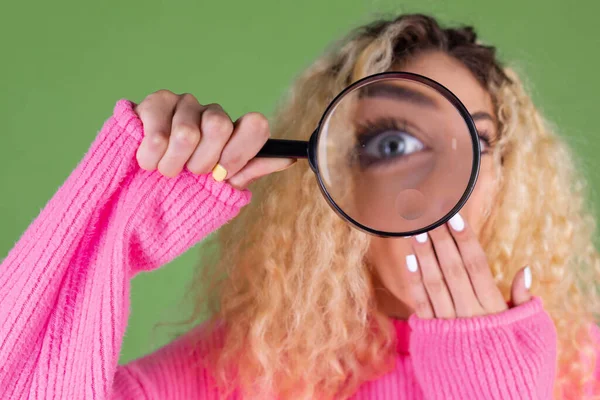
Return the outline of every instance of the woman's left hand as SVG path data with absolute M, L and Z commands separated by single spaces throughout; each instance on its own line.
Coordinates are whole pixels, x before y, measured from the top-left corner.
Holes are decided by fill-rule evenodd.
M 417 316 L 424 319 L 439 318 L 448 319 L 452 318 L 480 316 L 504 311 L 509 308 L 494 280 L 484 252 L 474 233 L 458 213 L 449 222 L 427 233 L 411 238 L 415 254 L 406 257 L 407 266 L 411 274 L 410 290 L 415 302 L 415 312 Z M 531 270 L 526 266 L 518 272 L 513 281 L 511 295 L 511 304 L 517 306 L 530 300 Z

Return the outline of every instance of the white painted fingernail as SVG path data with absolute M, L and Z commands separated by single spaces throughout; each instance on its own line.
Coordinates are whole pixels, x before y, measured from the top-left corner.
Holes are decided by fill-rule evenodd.
M 428 235 L 426 232 L 421 234 L 420 234 L 415 237 L 417 241 L 417 242 L 421 243 L 425 243 L 427 241 Z
M 463 218 L 457 212 L 449 221 L 449 223 L 452 228 L 453 229 L 458 232 L 462 231 L 464 229 L 465 225 Z
M 416 256 L 411 254 L 406 257 L 406 261 L 407 267 L 410 272 L 415 272 L 418 270 L 418 266 L 416 258 Z
M 531 270 L 529 266 L 527 266 L 524 270 L 524 284 L 526 289 L 530 289 L 532 284 L 532 274 Z

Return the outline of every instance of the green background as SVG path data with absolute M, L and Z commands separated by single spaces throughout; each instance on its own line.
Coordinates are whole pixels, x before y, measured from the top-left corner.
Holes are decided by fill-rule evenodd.
M 203 102 L 220 102 L 235 119 L 244 112 L 259 111 L 269 115 L 295 76 L 337 38 L 359 23 L 367 22 L 375 16 L 404 11 L 432 12 L 446 22 L 475 24 L 482 38 L 498 47 L 502 58 L 527 75 L 535 101 L 577 151 L 593 189 L 600 187 L 597 156 L 600 144 L 596 127 L 600 38 L 597 31 L 600 3 L 595 1 L 460 0 L 446 1 L 321 0 L 187 1 L 148 0 L 142 1 L 39 1 L 3 2 L 0 6 L 0 258 L 4 257 L 20 235 L 82 157 L 118 98 L 141 101 L 145 95 L 162 88 L 193 93 Z M 175 331 L 167 327 L 152 328 L 159 322 L 175 321 L 187 308 L 179 304 L 201 249 L 199 245 L 168 266 L 133 279 L 132 312 L 120 362 L 146 354 L 172 339 Z

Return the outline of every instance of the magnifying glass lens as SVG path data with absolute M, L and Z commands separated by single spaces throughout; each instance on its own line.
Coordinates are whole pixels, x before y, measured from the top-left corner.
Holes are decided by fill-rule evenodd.
M 419 230 L 435 224 L 449 214 L 469 193 L 477 174 L 478 160 L 474 160 L 477 143 L 467 119 L 453 100 L 426 83 L 403 78 L 383 76 L 366 81 L 343 94 L 330 106 L 321 123 L 316 142 L 316 162 L 322 187 L 335 207 L 354 223 L 370 230 L 397 234 Z

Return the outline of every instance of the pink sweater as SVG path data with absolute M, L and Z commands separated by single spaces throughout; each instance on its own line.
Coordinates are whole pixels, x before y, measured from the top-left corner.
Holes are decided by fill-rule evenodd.
M 137 165 L 135 154 L 143 134 L 142 125 L 128 101 L 121 100 L 81 162 L 12 249 L 0 267 L 0 399 L 187 399 L 215 399 L 215 391 L 209 371 L 191 367 L 207 348 L 191 347 L 189 339 L 195 334 L 195 329 L 154 353 L 123 366 L 118 366 L 119 354 L 128 319 L 130 280 L 137 272 L 155 269 L 172 260 L 235 216 L 250 199 L 250 192 L 236 190 L 225 183 L 217 183 L 209 176 L 196 176 L 187 172 L 174 179 L 163 178 L 159 173 L 143 171 Z M 538 298 L 500 314 L 470 319 L 394 321 L 398 336 L 395 371 L 364 385 L 355 393 L 354 399 L 550 399 L 556 368 L 556 331 Z

